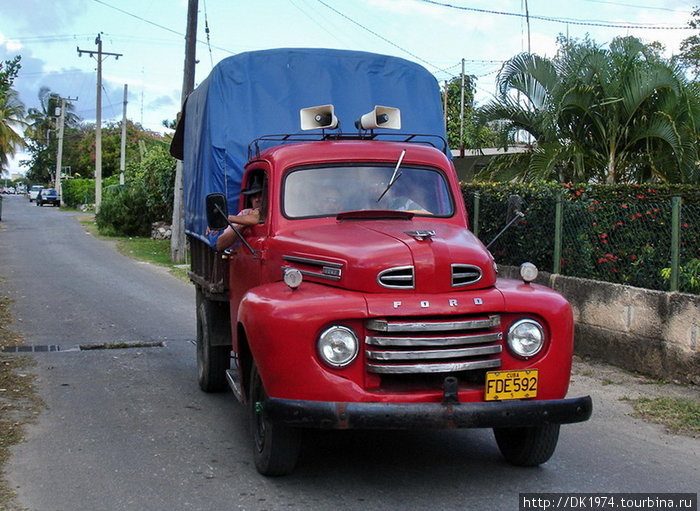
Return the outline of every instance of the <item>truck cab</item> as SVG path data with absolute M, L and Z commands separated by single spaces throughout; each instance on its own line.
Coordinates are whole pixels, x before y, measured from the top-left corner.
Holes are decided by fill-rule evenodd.
M 251 407 L 260 447 L 258 466 L 263 473 L 287 473 L 297 456 L 300 428 L 413 428 L 492 427 L 507 460 L 523 465 L 541 464 L 553 453 L 560 423 L 584 421 L 590 414 L 590 398 L 567 399 L 573 344 L 573 320 L 570 306 L 561 295 L 531 282 L 499 279 L 493 257 L 468 228 L 466 211 L 451 162 L 435 147 L 406 142 L 327 140 L 280 145 L 256 154 L 246 166 L 243 183 L 262 182 L 264 211 L 259 224 L 241 230 L 243 240 L 226 249 L 228 306 L 215 321 L 230 322 L 230 336 L 220 339 L 224 348 L 199 359 L 200 372 L 219 389 L 228 383 L 241 401 Z M 294 447 L 274 452 L 275 432 L 284 431 Z M 538 439 L 537 448 L 523 453 L 527 435 Z M 221 363 L 205 362 L 219 356 Z M 240 208 L 248 206 L 242 194 Z

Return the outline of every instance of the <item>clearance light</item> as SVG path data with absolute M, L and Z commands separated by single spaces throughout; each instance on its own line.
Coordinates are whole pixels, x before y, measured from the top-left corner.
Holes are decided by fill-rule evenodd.
M 303 277 L 301 271 L 295 268 L 284 268 L 283 280 L 291 289 L 295 289 L 299 287 L 303 281 Z
M 538 275 L 538 269 L 533 263 L 527 262 L 520 265 L 520 275 L 523 281 L 527 283 L 534 281 Z

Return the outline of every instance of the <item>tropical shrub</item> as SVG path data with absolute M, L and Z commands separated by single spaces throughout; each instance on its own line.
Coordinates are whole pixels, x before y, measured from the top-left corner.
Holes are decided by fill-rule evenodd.
M 150 236 L 151 223 L 159 221 L 170 222 L 172 217 L 174 183 L 175 173 L 175 160 L 169 155 L 164 147 L 154 146 L 148 150 L 139 163 L 128 167 L 126 174 L 126 184 L 105 187 L 99 213 L 95 216 L 100 232 L 117 235 L 132 236 Z
M 66 179 L 68 180 L 61 180 L 62 202 L 66 205 L 74 208 L 86 204 L 94 204 L 95 200 L 95 179 Z

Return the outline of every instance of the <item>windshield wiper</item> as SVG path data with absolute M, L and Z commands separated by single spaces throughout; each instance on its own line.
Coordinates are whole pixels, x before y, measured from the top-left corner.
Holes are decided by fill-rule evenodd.
M 398 160 L 390 180 L 386 188 L 377 200 L 379 203 L 384 196 L 398 179 L 401 177 L 402 173 L 398 173 L 399 168 L 406 153 L 406 150 L 404 149 L 401 154 Z

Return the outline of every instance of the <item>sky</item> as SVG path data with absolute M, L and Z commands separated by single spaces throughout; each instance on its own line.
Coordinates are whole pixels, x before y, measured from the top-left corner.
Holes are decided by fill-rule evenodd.
M 556 52 L 556 37 L 561 34 L 574 38 L 589 37 L 604 47 L 616 36 L 633 35 L 648 43 L 658 41 L 665 45 L 667 57 L 678 52 L 682 40 L 698 33 L 686 27 L 697 0 L 199 0 L 198 19 L 196 83 L 203 81 L 219 60 L 246 51 L 287 47 L 321 47 L 368 51 L 401 57 L 425 66 L 441 83 L 460 74 L 463 60 L 466 74 L 477 76 L 477 104 L 487 103 L 495 92 L 495 79 L 503 61 L 525 50 L 552 58 Z M 0 0 L 0 61 L 22 55 L 22 68 L 14 86 L 27 108 L 38 106 L 38 90 L 44 86 L 66 98 L 72 98 L 74 110 L 83 120 L 94 123 L 96 110 L 96 60 L 78 49 L 97 52 L 96 37 L 100 34 L 104 51 L 121 56 L 103 56 L 102 123 L 122 120 L 124 85 L 128 88 L 127 118 L 151 130 L 163 132 L 162 120 L 174 120 L 180 108 L 184 65 L 187 0 Z M 10 173 L 26 171 L 17 163 L 28 156 L 19 153 L 9 166 Z

